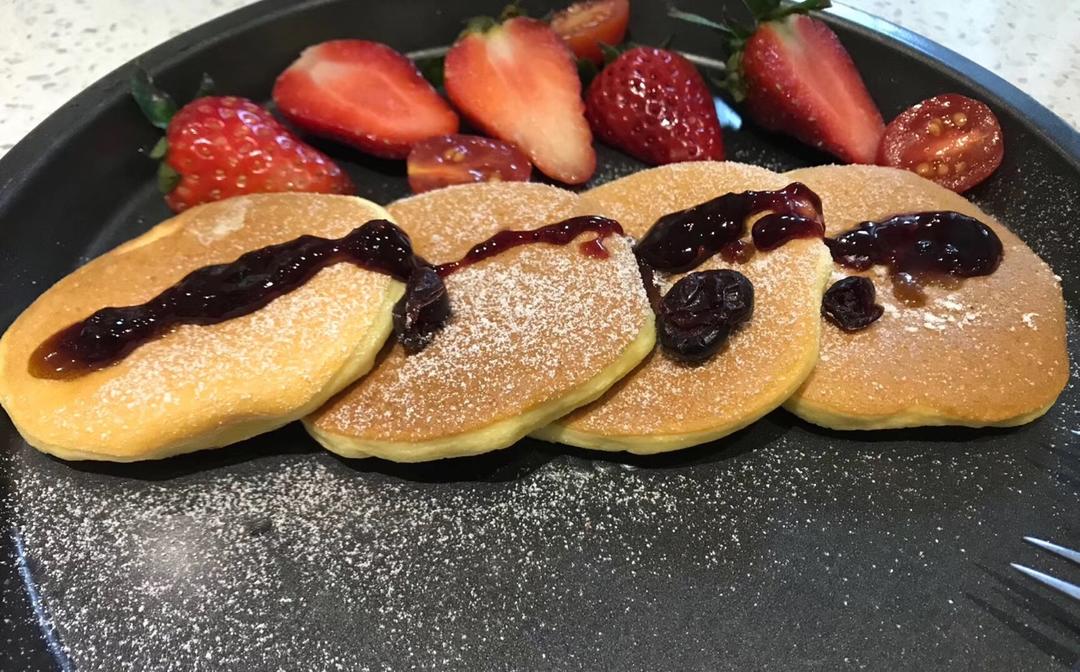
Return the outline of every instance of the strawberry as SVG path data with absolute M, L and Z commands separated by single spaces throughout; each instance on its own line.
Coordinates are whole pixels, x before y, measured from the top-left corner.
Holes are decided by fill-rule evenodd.
M 353 186 L 348 176 L 326 155 L 299 140 L 262 107 L 247 99 L 229 96 L 200 96 L 177 111 L 171 97 L 156 89 L 146 71 L 137 70 L 132 81 L 132 92 L 140 107 L 154 125 L 165 130 L 166 134 L 150 153 L 151 158 L 162 159 L 158 173 L 159 185 L 170 208 L 178 212 L 199 204 L 249 193 L 293 191 L 328 193 L 353 193 Z
M 600 139 L 648 163 L 655 165 L 694 160 L 722 160 L 724 156 L 722 134 L 712 96 L 700 74 L 687 59 L 671 51 L 649 47 L 636 47 L 619 55 L 592 82 L 586 95 L 586 115 L 591 127 Z
M 616 45 L 622 42 L 626 34 L 630 11 L 630 0 L 581 0 L 555 13 L 550 20 L 551 27 L 564 41 L 579 59 L 586 59 L 599 66 L 604 63 L 602 45 Z
M 596 158 L 581 96 L 581 86 L 572 54 L 547 24 L 517 15 L 500 23 L 490 18 L 474 19 L 446 55 L 444 69 L 445 87 L 450 100 L 476 126 L 488 134 L 518 147 L 544 175 L 569 184 L 579 184 L 589 179 L 595 171 Z
M 314 134 L 329 137 L 353 146 L 362 151 L 385 158 L 405 158 L 414 144 L 429 137 L 456 133 L 459 127 L 458 116 L 424 78 L 414 63 L 385 44 L 362 40 L 334 40 L 309 47 L 276 80 L 272 96 L 281 114 L 298 127 Z
M 884 129 L 882 116 L 868 92 L 853 62 L 836 35 L 826 24 L 803 13 L 811 9 L 821 9 L 829 6 L 828 0 L 805 0 L 800 4 L 782 5 L 780 0 L 755 0 L 747 3 L 758 22 L 753 29 L 719 24 L 698 16 L 673 10 L 671 16 L 722 30 L 730 40 L 732 56 L 729 60 L 728 85 L 737 101 L 745 100 L 747 112 L 754 121 L 766 129 L 785 133 L 848 162 L 873 164 Z

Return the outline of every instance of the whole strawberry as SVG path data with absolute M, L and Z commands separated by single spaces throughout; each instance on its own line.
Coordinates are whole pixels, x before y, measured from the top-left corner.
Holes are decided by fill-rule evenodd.
M 177 111 L 170 98 L 155 89 L 144 72 L 133 81 L 133 93 L 148 118 L 156 125 L 166 130 L 166 135 L 150 154 L 151 158 L 162 159 L 158 174 L 159 185 L 169 207 L 177 213 L 196 205 L 244 194 L 293 191 L 344 194 L 354 192 L 351 180 L 329 157 L 298 139 L 266 110 L 248 99 L 229 96 L 200 96 Z
M 711 93 L 695 67 L 681 55 L 667 50 L 649 47 L 636 47 L 625 52 L 612 61 L 591 83 L 586 96 L 586 116 L 593 131 L 601 140 L 645 162 L 656 165 L 692 160 L 722 160 L 724 156 L 722 134 Z

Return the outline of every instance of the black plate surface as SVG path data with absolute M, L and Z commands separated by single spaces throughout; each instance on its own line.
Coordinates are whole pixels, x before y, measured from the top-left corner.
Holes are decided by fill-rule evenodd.
M 418 466 L 338 459 L 318 449 L 296 425 L 228 449 L 139 465 L 67 464 L 28 449 L 4 417 L 0 523 L 5 531 L 0 600 L 0 665 L 6 670 L 491 670 L 536 669 L 704 670 L 797 669 L 1044 670 L 1070 667 L 1080 655 L 1080 610 L 1010 573 L 1007 562 L 1020 561 L 1076 580 L 1076 569 L 1021 544 L 1025 533 L 1080 547 L 1080 396 L 1072 383 L 1059 402 L 1041 421 L 1010 431 L 947 429 L 848 434 L 822 431 L 779 411 L 720 443 L 649 459 L 597 454 L 529 441 L 493 455 Z M 7 325 L 40 291 L 74 267 L 169 216 L 153 185 L 151 164 L 137 152 L 157 139 L 126 95 L 126 69 L 106 77 L 62 108 L 0 161 L 0 325 Z M 1074 363 L 1080 278 L 1080 135 L 1005 82 L 939 46 L 848 9 L 830 19 L 854 57 L 887 119 L 919 99 L 948 90 L 974 95 L 994 107 L 1006 132 L 1006 163 L 970 196 L 1019 232 L 1064 278 Z M 464 3 L 267 0 L 177 37 L 140 59 L 168 90 L 192 92 L 202 71 L 213 73 L 221 90 L 264 100 L 274 77 L 305 45 L 337 36 L 377 38 L 405 51 L 449 43 L 467 16 L 498 11 L 501 0 Z M 826 159 L 778 137 L 749 128 L 727 135 L 730 158 L 783 170 Z M 678 49 L 717 57 L 718 42 L 705 32 L 668 23 L 662 3 L 636 0 L 631 32 L 639 42 L 658 43 L 675 30 Z M 323 144 L 348 166 L 366 196 L 385 203 L 407 192 L 400 167 Z M 605 150 L 601 179 L 634 170 L 635 163 Z M 686 2 L 685 8 L 718 16 L 718 2 Z

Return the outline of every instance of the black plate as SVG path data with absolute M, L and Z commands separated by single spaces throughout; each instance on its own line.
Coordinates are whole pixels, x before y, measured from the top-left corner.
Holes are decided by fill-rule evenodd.
M 3 527 L 9 531 L 2 574 L 0 658 L 4 669 L 152 670 L 569 669 L 970 669 L 1047 670 L 1077 659 L 1080 619 L 1076 606 L 1018 579 L 1006 564 L 1017 560 L 1075 578 L 1075 569 L 1022 545 L 1026 533 L 1080 546 L 1079 395 L 1072 384 L 1046 418 L 1009 432 L 950 429 L 847 434 L 822 431 L 779 412 L 716 444 L 649 459 L 583 452 L 531 441 L 488 456 L 417 466 L 339 459 L 319 450 L 296 425 L 228 449 L 152 463 L 125 466 L 60 462 L 28 449 L 4 418 Z M 74 267 L 169 215 L 153 186 L 152 165 L 135 151 L 157 139 L 126 94 L 127 70 L 121 68 L 76 97 L 0 160 L 0 323 L 7 325 L 40 291 Z M 1005 164 L 971 197 L 1017 230 L 1064 278 L 1074 363 L 1080 269 L 1080 136 L 1034 101 L 958 55 L 887 24 L 848 10 L 830 20 L 851 52 L 887 118 L 930 94 L 954 90 L 986 100 L 1000 116 L 1007 144 Z M 378 38 L 406 51 L 450 42 L 466 16 L 497 11 L 502 0 L 462 3 L 268 0 L 172 39 L 140 59 L 172 92 L 193 91 L 201 72 L 212 72 L 223 91 L 265 99 L 274 76 L 307 44 L 340 36 Z M 791 142 L 750 128 L 727 136 L 730 158 L 785 169 L 826 160 Z M 348 165 L 364 195 L 385 202 L 406 193 L 400 165 L 368 161 L 340 147 L 327 147 Z M 638 42 L 657 43 L 676 30 L 659 2 L 636 1 L 632 31 Z M 717 41 L 702 30 L 678 27 L 676 47 L 716 57 Z M 624 157 L 604 152 L 604 178 L 636 168 Z M 717 16 L 717 2 L 687 2 L 686 8 Z

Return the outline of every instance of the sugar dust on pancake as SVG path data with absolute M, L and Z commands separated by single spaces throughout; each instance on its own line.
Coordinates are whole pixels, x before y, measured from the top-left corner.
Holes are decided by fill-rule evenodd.
M 126 461 L 156 458 L 229 444 L 282 425 L 309 413 L 335 392 L 367 371 L 391 330 L 391 309 L 403 292 L 402 284 L 383 274 L 345 264 L 330 265 L 301 286 L 249 314 L 212 325 L 181 325 L 137 348 L 115 364 L 68 381 L 32 376 L 28 360 L 45 338 L 107 306 L 130 306 L 147 301 L 195 270 L 232 261 L 247 252 L 307 235 L 339 237 L 371 220 L 388 219 L 389 215 L 376 204 L 353 197 L 304 194 L 249 195 L 191 209 L 81 267 L 48 290 L 15 321 L 0 342 L 0 400 L 29 444 L 63 458 Z
M 655 340 L 654 321 L 629 239 L 615 235 L 603 238 L 606 258 L 584 255 L 578 245 L 596 234 L 586 233 L 569 245 L 531 244 L 511 249 L 446 276 L 454 315 L 426 350 L 409 356 L 397 345 L 387 347 L 375 369 L 305 421 L 310 432 L 328 449 L 350 457 L 377 456 L 397 461 L 417 461 L 475 454 L 505 447 L 537 428 L 598 397 L 650 353 Z M 387 207 L 397 221 L 410 235 L 418 252 L 434 264 L 458 260 L 479 242 L 503 229 L 530 230 L 564 220 L 574 214 L 578 196 L 547 185 L 523 183 L 493 183 L 452 187 L 405 199 Z
M 1005 226 L 962 197 L 910 172 L 870 166 L 825 166 L 787 172 L 786 177 L 806 183 L 823 198 L 828 235 L 835 236 L 866 221 L 878 221 L 903 213 L 956 212 L 982 222 L 1000 238 L 1004 251 L 999 265 L 988 275 L 964 278 L 947 286 L 932 283 L 922 288 L 921 305 L 912 305 L 897 294 L 896 283 L 883 265 L 859 273 L 837 264 L 831 283 L 853 275 L 867 277 L 876 287 L 877 303 L 883 307 L 881 317 L 867 328 L 849 333 L 827 323 L 823 327 L 821 360 L 812 374 L 785 406 L 806 420 L 835 429 L 876 429 L 930 425 L 1007 426 L 1026 423 L 1042 415 L 1053 404 L 1068 379 L 1064 305 L 1060 283 L 1047 264 Z
M 678 449 L 720 438 L 749 424 L 780 405 L 807 377 L 817 361 L 821 297 L 832 261 L 820 237 L 791 241 L 777 249 L 758 253 L 745 263 L 725 261 L 719 254 L 710 258 L 696 270 L 731 269 L 743 274 L 754 284 L 754 317 L 731 335 L 726 347 L 704 364 L 689 367 L 657 351 L 600 399 L 533 433 L 544 439 L 600 450 L 622 450 L 645 454 Z M 640 172 L 583 193 L 577 211 L 606 215 L 621 222 L 629 234 L 640 237 L 662 216 L 729 194 L 749 190 L 780 190 L 793 181 L 763 168 L 729 162 L 702 162 L 672 165 Z M 661 288 L 664 292 L 680 274 L 670 276 Z

